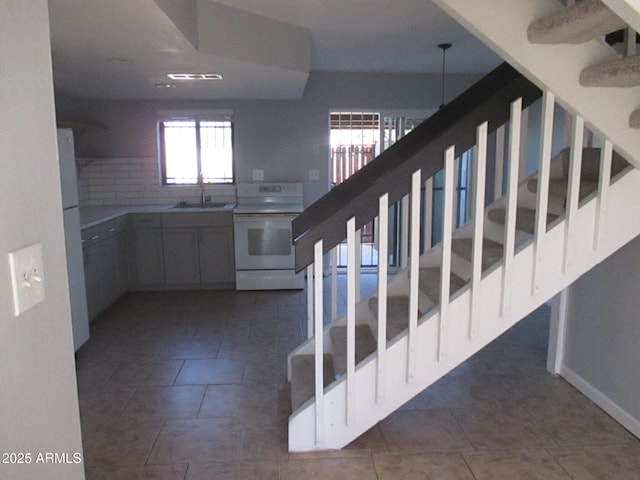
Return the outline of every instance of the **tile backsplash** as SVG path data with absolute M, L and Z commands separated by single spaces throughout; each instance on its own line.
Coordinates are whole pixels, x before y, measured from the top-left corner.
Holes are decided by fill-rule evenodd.
M 161 186 L 159 180 L 158 159 L 154 157 L 100 158 L 86 158 L 82 157 L 77 159 L 79 202 L 80 206 L 133 205 L 165 205 L 174 204 L 180 201 L 196 202 L 200 200 L 202 190 L 197 186 Z M 235 202 L 235 185 L 210 185 L 205 187 L 205 194 L 211 197 L 211 202 Z

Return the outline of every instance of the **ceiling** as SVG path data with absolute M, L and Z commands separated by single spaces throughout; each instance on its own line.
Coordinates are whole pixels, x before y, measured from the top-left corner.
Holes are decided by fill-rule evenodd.
M 500 62 L 498 57 L 428 0 L 292 0 L 53 0 L 49 0 L 54 80 L 56 92 L 72 97 L 119 100 L 130 99 L 297 99 L 301 97 L 310 72 L 441 72 L 442 52 L 436 45 L 448 41 L 454 45 L 447 53 L 446 68 L 448 73 L 485 73 Z M 165 74 L 170 73 L 221 73 L 223 81 L 172 81 Z M 156 87 L 169 82 L 174 87 Z

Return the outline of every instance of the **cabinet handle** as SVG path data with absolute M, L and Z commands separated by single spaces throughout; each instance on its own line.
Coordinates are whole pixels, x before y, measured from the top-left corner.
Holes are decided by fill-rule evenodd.
M 109 229 L 107 233 L 111 233 L 115 231 L 115 227 L 113 227 Z
M 97 240 L 99 237 L 99 235 L 95 235 L 91 237 L 90 240 Z

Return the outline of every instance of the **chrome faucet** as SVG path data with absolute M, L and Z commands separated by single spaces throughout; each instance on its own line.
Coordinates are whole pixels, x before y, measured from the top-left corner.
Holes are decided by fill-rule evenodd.
M 201 171 L 198 176 L 198 182 L 200 186 L 201 190 L 201 204 L 204 205 L 206 204 L 208 200 L 206 195 L 205 194 L 204 183 L 204 179 Z

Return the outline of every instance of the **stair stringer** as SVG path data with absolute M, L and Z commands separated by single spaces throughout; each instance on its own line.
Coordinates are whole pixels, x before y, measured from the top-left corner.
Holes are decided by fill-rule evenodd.
M 556 0 L 479 0 L 471 2 L 467 0 L 434 0 L 435 3 L 538 86 L 555 94 L 558 102 L 569 111 L 583 117 L 589 126 L 616 145 L 616 150 L 636 167 L 640 169 L 640 159 L 637 154 L 640 150 L 640 136 L 637 131 L 629 127 L 629 119 L 633 111 L 638 108 L 638 88 L 603 88 L 585 87 L 579 84 L 580 72 L 588 66 L 608 60 L 619 58 L 619 54 L 612 48 L 600 41 L 594 40 L 581 44 L 533 44 L 528 41 L 527 28 L 533 21 L 554 13 L 563 8 Z
M 640 204 L 640 172 L 635 169 L 628 169 L 610 184 L 606 237 L 597 251 L 593 248 L 597 200 L 595 196 L 583 203 L 577 213 L 569 247 L 567 269 L 563 269 L 564 242 L 567 224 L 564 219 L 549 229 L 544 241 L 544 260 L 538 269 L 540 289 L 532 293 L 531 278 L 534 250 L 532 242 L 519 250 L 513 260 L 513 271 L 508 310 L 501 316 L 502 265 L 488 273 L 481 281 L 478 311 L 478 335 L 470 340 L 467 333 L 470 314 L 470 290 L 469 285 L 453 299 L 449 307 L 448 333 L 444 360 L 437 361 L 439 309 L 432 310 L 418 326 L 415 366 L 420 366 L 408 382 L 407 375 L 407 332 L 396 338 L 387 348 L 385 369 L 387 373 L 383 401 L 376 401 L 376 384 L 377 362 L 375 353 L 357 366 L 353 396 L 353 416 L 347 425 L 346 382 L 344 377 L 326 389 L 323 400 L 325 413 L 321 443 L 316 443 L 315 420 L 315 402 L 311 400 L 291 416 L 289 422 L 289 451 L 305 451 L 342 448 L 500 335 L 532 311 L 568 286 L 583 274 L 640 234 L 640 209 L 628 207 Z

